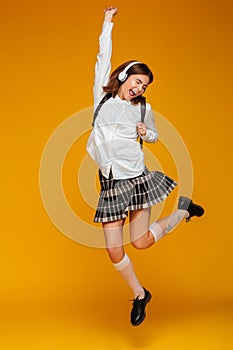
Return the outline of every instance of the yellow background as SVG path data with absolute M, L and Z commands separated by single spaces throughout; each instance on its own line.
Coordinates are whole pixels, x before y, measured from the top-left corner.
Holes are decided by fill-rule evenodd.
M 113 5 L 103 0 L 91 3 L 71 0 L 30 1 L 5 1 L 1 6 L 1 185 L 1 245 L 0 249 L 1 281 L 0 291 L 1 305 L 1 349 L 215 349 L 230 349 L 233 345 L 231 333 L 233 285 L 232 266 L 233 261 L 232 210 L 232 80 L 232 50 L 233 5 L 231 1 L 219 0 L 117 1 L 113 4 L 119 8 L 113 35 L 113 67 L 129 59 L 146 61 L 155 74 L 155 83 L 150 86 L 146 95 L 155 110 L 165 116 L 177 129 L 186 143 L 193 163 L 194 177 L 193 198 L 202 203 L 206 210 L 206 215 L 193 223 L 183 224 L 155 247 L 143 252 L 126 247 L 142 283 L 151 290 L 153 296 L 145 323 L 137 329 L 130 327 L 129 319 L 131 291 L 113 268 L 104 250 L 80 245 L 64 236 L 51 222 L 42 204 L 39 186 L 39 168 L 41 156 L 46 143 L 55 128 L 69 116 L 92 105 L 93 72 L 105 6 Z M 69 157 L 64 177 L 68 197 L 74 203 L 76 197 L 72 194 L 79 158 Z M 79 213 L 92 221 L 93 211 L 87 212 L 84 205 L 85 212 Z M 153 149 L 155 153 L 164 150 L 158 145 Z M 169 165 L 163 164 L 165 170 L 170 171 Z

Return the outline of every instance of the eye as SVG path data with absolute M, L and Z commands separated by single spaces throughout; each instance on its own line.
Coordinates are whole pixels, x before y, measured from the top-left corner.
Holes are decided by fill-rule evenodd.
M 137 79 L 136 82 L 138 84 L 142 84 L 142 81 L 139 79 Z M 144 91 L 146 90 L 147 86 L 148 85 L 143 85 L 142 87 Z

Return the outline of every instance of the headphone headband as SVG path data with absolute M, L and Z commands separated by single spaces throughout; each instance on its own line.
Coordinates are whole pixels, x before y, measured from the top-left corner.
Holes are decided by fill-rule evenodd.
M 118 78 L 121 82 L 123 82 L 127 79 L 128 75 L 127 72 L 129 68 L 136 64 L 141 63 L 142 62 L 136 61 L 129 63 L 124 69 L 123 71 L 119 73 Z

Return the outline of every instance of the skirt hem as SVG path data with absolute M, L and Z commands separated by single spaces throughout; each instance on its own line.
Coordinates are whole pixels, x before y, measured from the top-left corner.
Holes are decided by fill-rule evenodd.
M 133 179 L 117 180 L 111 178 L 107 179 L 100 173 L 100 178 L 101 190 L 97 209 L 93 221 L 97 223 L 103 222 L 112 222 L 127 218 L 129 211 L 148 208 L 165 200 L 177 185 L 175 181 L 160 171 L 150 171 L 145 167 L 145 171 L 139 176 Z

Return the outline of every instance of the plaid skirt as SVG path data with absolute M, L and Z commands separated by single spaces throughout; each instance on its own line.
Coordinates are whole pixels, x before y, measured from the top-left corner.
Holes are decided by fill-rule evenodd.
M 164 200 L 176 186 L 178 184 L 173 180 L 160 171 L 149 171 L 146 167 L 144 171 L 141 175 L 134 178 L 116 180 L 112 178 L 111 172 L 108 179 L 104 177 L 99 170 L 99 179 L 101 187 L 101 190 L 98 204 L 94 219 L 94 222 L 110 222 L 126 218 L 128 215 L 128 211 L 146 208 L 150 207 Z

